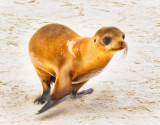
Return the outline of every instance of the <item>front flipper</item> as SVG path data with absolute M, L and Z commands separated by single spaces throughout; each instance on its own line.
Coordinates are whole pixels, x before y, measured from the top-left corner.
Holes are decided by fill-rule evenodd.
M 68 95 L 64 97 L 59 100 L 55 101 L 53 99 L 53 95 L 51 95 L 47 103 L 38 111 L 37 115 L 42 113 L 53 107 L 67 99 L 68 99 L 69 96 Z
M 94 91 L 91 87 L 90 89 L 84 90 L 76 94 L 71 93 L 70 96 L 72 98 L 80 98 L 88 94 L 94 93 L 92 92 Z
M 70 72 L 66 71 L 67 70 L 62 70 L 57 77 L 54 88 L 52 96 L 50 97 L 48 102 L 44 105 L 46 106 L 43 106 L 41 110 L 39 110 L 38 114 L 42 113 L 42 112 L 46 111 L 51 108 L 63 101 L 67 99 L 70 96 L 67 96 L 71 93 L 72 89 L 72 84 Z
M 87 81 L 83 81 L 85 82 L 82 82 L 78 84 L 73 84 L 72 87 L 72 93 L 70 95 L 71 98 L 80 98 L 84 96 L 85 95 L 90 94 L 94 91 L 93 90 L 92 88 L 86 90 L 80 91 L 82 92 L 77 93 L 79 90 Z

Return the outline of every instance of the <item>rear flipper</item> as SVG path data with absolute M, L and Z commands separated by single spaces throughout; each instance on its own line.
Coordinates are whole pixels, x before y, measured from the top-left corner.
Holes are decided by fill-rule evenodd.
M 47 92 L 43 92 L 42 96 L 38 97 L 34 102 L 35 103 L 42 104 L 46 103 L 45 102 L 48 98 L 50 94 L 50 84 L 48 84 L 48 91 Z
M 41 69 L 35 67 L 37 74 L 39 77 L 40 78 L 43 89 L 43 93 L 42 96 L 38 97 L 34 102 L 35 103 L 42 104 L 46 103 L 45 102 L 48 98 L 50 94 L 50 88 L 51 90 L 50 84 L 51 82 L 55 82 L 56 77 L 55 79 L 55 77 L 50 75 L 50 74 L 46 72 Z
M 55 76 L 51 76 L 50 78 L 50 82 L 54 82 L 55 84 L 56 78 Z

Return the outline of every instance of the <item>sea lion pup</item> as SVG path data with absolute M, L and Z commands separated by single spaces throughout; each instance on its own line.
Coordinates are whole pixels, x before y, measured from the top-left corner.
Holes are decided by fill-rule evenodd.
M 29 52 L 32 62 L 41 81 L 43 88 L 43 93 L 40 97 L 35 100 L 35 102 L 43 104 L 48 99 L 50 92 L 50 86 L 51 82 L 55 82 L 54 90 L 47 103 L 39 112 L 39 113 L 43 112 L 57 104 L 59 100 L 68 95 L 72 93 L 72 97 L 80 97 L 86 94 L 89 94 L 93 92 L 93 89 L 90 89 L 77 94 L 78 91 L 88 80 L 97 75 L 101 72 L 113 57 L 114 53 L 125 48 L 127 51 L 127 45 L 124 40 L 125 36 L 123 32 L 119 29 L 115 27 L 104 27 L 100 29 L 91 37 L 82 37 L 78 34 L 68 27 L 60 24 L 48 24 L 39 29 L 31 38 L 29 44 Z

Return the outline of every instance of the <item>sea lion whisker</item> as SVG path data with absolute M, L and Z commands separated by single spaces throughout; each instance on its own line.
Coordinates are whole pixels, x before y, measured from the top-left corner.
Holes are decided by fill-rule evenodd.
M 128 47 L 127 44 L 123 51 L 123 54 L 121 58 L 123 61 L 125 59 L 128 53 Z

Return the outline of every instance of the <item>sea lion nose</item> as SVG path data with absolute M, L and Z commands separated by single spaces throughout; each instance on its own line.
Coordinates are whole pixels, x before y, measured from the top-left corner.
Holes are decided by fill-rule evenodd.
M 120 45 L 123 46 L 124 42 L 122 41 L 120 41 Z

